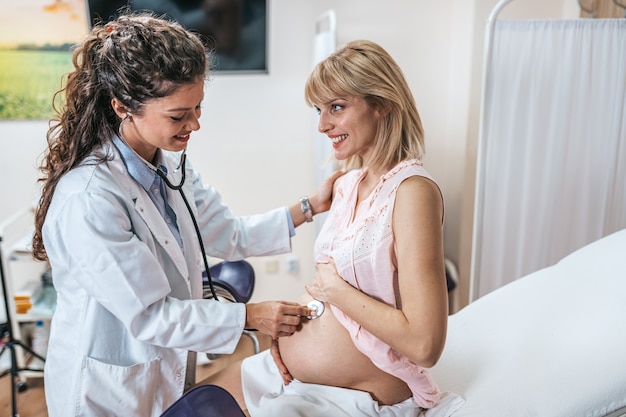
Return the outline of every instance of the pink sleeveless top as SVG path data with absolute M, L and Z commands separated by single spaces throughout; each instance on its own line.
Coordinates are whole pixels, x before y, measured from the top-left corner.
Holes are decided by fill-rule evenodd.
M 392 227 L 392 218 L 397 188 L 405 178 L 416 175 L 432 179 L 419 160 L 408 160 L 400 163 L 382 177 L 380 181 L 367 199 L 361 202 L 356 218 L 352 221 L 356 208 L 358 184 L 366 173 L 363 169 L 350 171 L 339 180 L 331 209 L 315 243 L 315 262 L 326 262 L 331 255 L 337 266 L 339 274 L 354 287 L 383 302 L 397 308 L 401 308 L 398 286 L 397 264 Z M 426 370 L 411 362 L 408 358 L 396 351 L 366 330 L 336 307 L 331 306 L 336 317 L 349 332 L 357 348 L 372 360 L 377 367 L 407 383 L 417 404 L 424 408 L 432 408 L 438 403 L 440 395 L 438 388 Z

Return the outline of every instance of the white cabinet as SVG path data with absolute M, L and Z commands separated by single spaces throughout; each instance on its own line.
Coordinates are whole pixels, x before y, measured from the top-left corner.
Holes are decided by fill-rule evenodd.
M 34 211 L 32 207 L 27 207 L 4 221 L 0 225 L 0 247 L 4 285 L 4 290 L 0 297 L 2 311 L 0 318 L 5 318 L 7 306 L 14 338 L 25 345 L 30 346 L 32 333 L 37 322 L 41 321 L 48 326 L 52 314 L 52 310 L 39 308 L 34 305 L 41 286 L 42 275 L 49 267 L 47 263 L 34 260 L 30 250 L 32 237 L 34 229 Z M 17 367 L 22 368 L 32 366 L 32 355 L 19 346 L 16 346 Z M 26 371 L 21 371 L 20 375 L 27 378 L 32 377 L 42 376 L 42 372 Z M 30 297 L 32 306 L 25 308 Z M 7 300 L 4 300 L 5 291 Z M 0 321 L 6 322 L 6 319 Z M 5 350 L 5 354 L 9 353 Z

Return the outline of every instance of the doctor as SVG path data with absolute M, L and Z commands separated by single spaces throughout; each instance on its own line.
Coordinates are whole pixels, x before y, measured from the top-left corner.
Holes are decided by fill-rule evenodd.
M 46 135 L 49 145 L 42 164 L 42 194 L 36 214 L 33 248 L 35 258 L 50 261 L 58 302 L 52 322 L 45 372 L 45 391 L 49 416 L 158 416 L 195 382 L 195 352 L 229 353 L 235 349 L 243 328 L 255 328 L 273 338 L 293 334 L 303 317 L 312 313 L 307 307 L 287 302 L 231 304 L 202 299 L 203 245 L 208 255 L 230 260 L 289 252 L 293 228 L 328 208 L 334 175 L 310 199 L 257 216 L 237 217 L 222 201 L 214 188 L 204 185 L 183 154 L 192 133 L 198 130 L 208 64 L 205 49 L 200 39 L 177 24 L 145 15 L 123 15 L 113 22 L 96 26 L 73 54 L 74 70 L 68 76 L 64 91 L 64 107 Z M 201 241 L 197 237 L 190 212 L 194 215 Z

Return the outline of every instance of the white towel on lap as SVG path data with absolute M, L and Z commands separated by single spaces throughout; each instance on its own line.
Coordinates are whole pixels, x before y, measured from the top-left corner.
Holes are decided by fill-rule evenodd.
M 444 393 L 439 405 L 431 409 L 425 410 L 421 408 L 410 398 L 398 404 L 381 406 L 366 392 L 330 386 L 304 383 L 296 380 L 285 386 L 273 359 L 268 350 L 244 360 L 242 366 L 242 381 L 244 397 L 250 417 L 275 417 L 280 416 L 299 417 L 412 417 L 449 417 L 465 402 L 458 394 Z

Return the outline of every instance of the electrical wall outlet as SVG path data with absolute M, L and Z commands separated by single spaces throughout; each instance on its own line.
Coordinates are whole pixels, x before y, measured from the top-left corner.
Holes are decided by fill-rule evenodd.
M 275 259 L 269 259 L 265 261 L 265 269 L 266 273 L 275 274 L 279 272 L 279 262 L 278 260 L 274 258 Z

